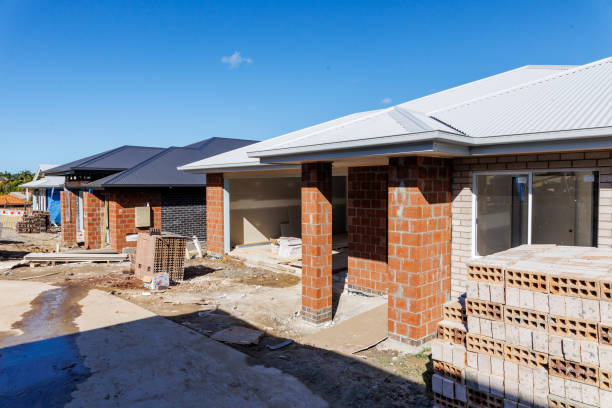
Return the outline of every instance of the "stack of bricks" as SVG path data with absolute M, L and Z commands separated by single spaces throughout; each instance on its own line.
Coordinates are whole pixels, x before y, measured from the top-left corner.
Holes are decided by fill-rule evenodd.
M 464 309 L 458 309 L 459 302 L 445 304 L 444 321 L 439 325 L 438 338 L 431 346 L 435 372 L 432 381 L 435 404 L 440 407 L 477 407 L 498 408 L 548 407 L 565 408 L 612 407 L 612 251 L 608 249 L 537 245 L 523 246 L 475 260 L 468 265 L 468 282 Z M 461 333 L 463 313 L 465 313 L 466 331 Z M 465 358 L 459 350 L 464 349 Z

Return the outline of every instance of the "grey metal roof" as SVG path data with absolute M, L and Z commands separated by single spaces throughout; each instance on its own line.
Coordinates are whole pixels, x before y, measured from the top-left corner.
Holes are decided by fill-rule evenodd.
M 88 171 L 119 171 L 127 169 L 149 158 L 163 150 L 162 148 L 138 146 L 123 146 L 64 164 L 46 171 L 45 174 L 50 175 L 67 175 L 77 170 Z
M 89 183 L 88 186 L 93 188 L 132 187 L 184 187 L 193 186 L 204 187 L 206 178 L 197 174 L 190 174 L 177 170 L 178 166 L 229 150 L 255 143 L 253 140 L 222 138 L 215 137 L 190 145 L 196 147 L 171 147 L 166 149 L 126 170 Z
M 65 178 L 62 176 L 48 176 L 26 183 L 20 185 L 19 188 L 54 188 L 52 187 L 58 188 L 64 185 Z
M 581 66 L 550 76 L 533 81 L 450 107 L 431 112 L 431 116 L 450 124 L 475 138 L 525 134 L 608 127 L 612 126 L 612 57 L 607 59 Z
M 516 69 L 504 72 L 488 77 L 412 100 L 401 104 L 398 106 L 408 109 L 425 113 L 451 106 L 486 95 L 549 76 L 576 67 L 572 65 L 527 65 Z
M 421 112 L 432 110 L 470 100 L 479 96 L 507 88 L 569 69 L 574 66 L 539 66 L 530 65 L 502 73 L 407 102 L 391 108 L 360 112 L 348 115 L 303 129 L 272 138 L 261 142 L 182 166 L 180 170 L 191 172 L 231 171 L 284 167 L 295 167 L 291 165 L 277 165 L 262 163 L 258 157 L 250 157 L 248 152 L 276 151 L 300 142 L 309 142 L 309 150 L 323 149 L 327 140 L 333 139 L 337 142 L 337 147 L 349 144 L 357 135 L 351 133 L 354 129 L 360 136 L 363 144 L 371 146 L 381 142 L 377 136 L 395 134 L 403 135 L 411 131 L 415 140 L 426 134 L 437 135 L 439 131 L 460 136 L 460 132 L 445 124 L 437 122 Z M 318 144 L 310 138 L 317 135 L 323 136 Z M 331 139 L 327 137 L 327 130 L 332 135 Z M 400 139 L 402 135 L 395 138 Z
M 409 112 L 426 124 L 426 118 L 447 125 L 452 131 L 428 124 L 432 129 L 428 131 L 419 131 L 418 127 L 406 127 L 405 133 L 388 121 L 381 120 L 381 114 L 369 116 L 357 121 L 343 129 L 329 129 L 260 149 L 258 145 L 252 146 L 246 153 L 251 157 L 270 163 L 295 163 L 304 160 L 328 159 L 347 157 L 345 152 L 349 151 L 353 157 L 371 154 L 408 154 L 423 150 L 422 141 L 441 142 L 458 147 L 455 154 L 470 154 L 471 147 L 495 144 L 514 144 L 564 140 L 574 138 L 612 137 L 612 57 L 596 62 L 561 71 L 526 83 L 426 113 Z M 400 152 L 395 146 L 403 143 L 406 149 Z M 418 150 L 411 150 L 409 143 L 415 143 Z M 390 109 L 401 109 L 405 104 Z M 385 146 L 389 147 L 388 153 L 383 150 Z M 612 138 L 608 144 L 612 146 Z

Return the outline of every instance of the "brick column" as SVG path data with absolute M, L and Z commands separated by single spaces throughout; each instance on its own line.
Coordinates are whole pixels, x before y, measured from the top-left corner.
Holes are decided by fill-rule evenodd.
M 382 295 L 386 294 L 388 277 L 387 272 L 387 188 L 388 166 L 371 166 L 369 167 L 352 167 L 348 169 L 348 222 L 347 226 L 348 234 L 348 288 L 355 290 Z
M 443 159 L 419 157 L 390 158 L 388 186 L 388 265 L 389 277 L 388 300 L 389 304 L 388 315 L 389 336 L 393 339 L 415 345 L 419 345 L 435 336 L 437 322 L 441 320 L 443 303 L 449 298 L 450 288 L 451 204 L 450 163 Z
M 214 256 L 223 256 L 225 251 L 225 246 L 224 241 L 225 237 L 224 226 L 224 181 L 223 174 L 219 173 L 206 175 L 206 234 L 207 232 L 206 243 L 207 253 Z
M 84 243 L 86 249 L 98 249 L 104 246 L 103 238 L 104 236 L 104 203 L 103 192 L 98 191 L 90 193 L 86 191 L 83 193 L 84 229 Z
M 317 162 L 313 163 L 302 164 L 301 189 L 302 253 L 302 319 L 315 323 L 320 323 L 331 320 L 332 315 L 332 163 Z
M 76 236 L 76 227 L 77 217 L 76 204 L 77 196 L 72 190 L 63 190 L 60 194 L 61 216 L 61 240 L 62 246 L 71 247 L 77 243 Z

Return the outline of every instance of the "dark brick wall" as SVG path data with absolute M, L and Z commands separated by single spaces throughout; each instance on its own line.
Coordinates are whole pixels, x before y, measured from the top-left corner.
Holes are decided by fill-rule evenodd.
M 163 230 L 183 235 L 191 238 L 195 235 L 201 240 L 206 240 L 206 192 L 205 188 L 175 188 L 162 191 L 162 222 Z

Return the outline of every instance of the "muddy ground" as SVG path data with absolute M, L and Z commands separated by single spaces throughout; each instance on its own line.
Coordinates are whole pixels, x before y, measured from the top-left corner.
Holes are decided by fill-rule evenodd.
M 431 373 L 430 353 L 413 355 L 374 348 L 349 356 L 300 344 L 301 337 L 322 328 L 306 324 L 300 317 L 300 277 L 248 267 L 237 261 L 203 258 L 188 261 L 184 281 L 173 285 L 167 290 L 152 293 L 143 288 L 143 283 L 134 278 L 129 263 L 113 264 L 100 264 L 86 263 L 36 267 L 22 266 L 0 274 L 0 279 L 38 281 L 56 285 L 76 286 L 81 290 L 97 288 L 127 300 L 207 336 L 219 330 L 236 324 L 263 330 L 266 334 L 258 345 L 232 346 L 251 357 L 252 363 L 277 368 L 296 377 L 333 406 L 369 407 L 374 406 L 430 406 L 428 386 Z M 15 259 L 21 251 L 52 252 L 58 239 L 54 234 L 14 234 L 8 237 L 4 234 L 0 241 L 0 254 L 7 259 Z M 278 350 L 270 350 L 266 346 L 277 344 L 291 338 L 295 343 Z M 339 310 L 335 318 L 341 319 L 350 317 L 350 311 L 345 317 Z M 343 279 L 342 273 L 334 276 L 335 283 Z M 335 292 L 342 292 L 342 285 L 335 285 Z M 352 303 L 362 300 L 349 298 Z

